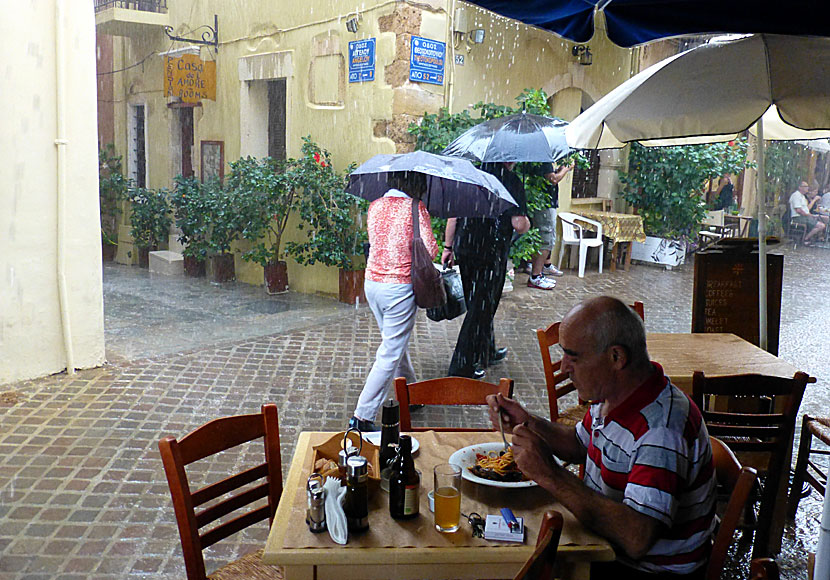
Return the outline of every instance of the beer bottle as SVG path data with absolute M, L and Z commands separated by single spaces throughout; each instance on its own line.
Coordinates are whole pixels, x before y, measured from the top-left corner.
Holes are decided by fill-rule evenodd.
M 420 475 L 415 469 L 411 451 L 412 447 L 411 436 L 401 434 L 400 438 L 398 454 L 393 465 L 389 483 L 389 505 L 391 517 L 397 519 L 409 519 L 417 516 L 419 512 Z

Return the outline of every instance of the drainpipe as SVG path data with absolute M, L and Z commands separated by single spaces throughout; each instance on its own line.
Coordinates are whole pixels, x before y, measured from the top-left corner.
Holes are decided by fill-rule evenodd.
M 66 106 L 65 99 L 66 73 L 64 65 L 65 39 L 65 0 L 55 0 L 55 21 L 56 39 L 55 44 L 56 66 L 56 113 L 57 135 L 55 141 L 57 156 L 57 279 L 61 324 L 66 362 L 66 370 L 69 375 L 75 374 L 74 360 L 68 300 L 68 293 L 65 273 L 66 269 L 65 241 L 66 235 L 66 175 L 67 171 L 66 150 L 68 143 L 65 124 Z

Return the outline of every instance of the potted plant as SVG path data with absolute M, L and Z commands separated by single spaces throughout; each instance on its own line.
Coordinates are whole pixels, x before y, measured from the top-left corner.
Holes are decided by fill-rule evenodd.
M 740 173 L 747 165 L 746 156 L 747 144 L 745 138 L 727 143 L 670 147 L 647 147 L 634 143 L 630 150 L 628 171 L 619 173 L 622 186 L 621 195 L 642 217 L 647 239 L 644 243 L 632 242 L 632 258 L 672 266 L 684 263 L 688 243 L 696 237 L 706 213 L 704 186 L 706 181 L 723 175 Z
M 121 156 L 116 155 L 113 144 L 107 144 L 99 152 L 99 197 L 102 243 L 102 256 L 105 261 L 113 261 L 117 248 L 119 219 L 121 212 L 120 204 L 126 197 L 129 184 L 128 180 L 123 176 Z
M 294 203 L 295 191 L 288 183 L 285 176 L 285 169 L 287 162 L 270 158 L 261 159 L 246 157 L 230 164 L 231 174 L 227 180 L 228 193 L 233 202 L 233 210 L 237 212 L 240 237 L 251 245 L 241 254 L 244 260 L 256 263 L 263 267 L 266 286 L 269 295 L 288 291 L 287 266 L 282 253 L 282 239 Z
M 200 182 L 192 177 L 186 178 L 180 175 L 175 178 L 175 189 L 171 197 L 171 204 L 174 209 L 176 225 L 180 231 L 178 241 L 184 245 L 183 252 L 184 270 L 186 275 L 194 277 L 204 277 L 206 272 L 205 263 L 209 253 L 208 229 L 211 212 L 210 200 Z M 218 183 L 210 183 L 206 189 L 217 187 Z
M 364 244 L 368 239 L 363 218 L 369 203 L 345 192 L 346 177 L 354 168 L 354 164 L 348 168 L 345 175 L 338 174 L 332 166 L 329 153 L 321 148 L 308 137 L 303 137 L 302 157 L 289 163 L 286 172 L 286 178 L 296 193 L 297 211 L 301 220 L 298 228 L 306 233 L 306 240 L 302 242 L 287 242 L 286 249 L 300 264 L 312 265 L 318 262 L 339 268 L 339 300 L 353 305 L 358 300 L 365 301 L 363 290 L 365 264 L 362 252 Z
M 201 185 L 201 194 L 204 199 L 204 205 L 206 214 L 205 223 L 205 253 L 210 264 L 209 273 L 214 282 L 224 283 L 235 280 L 235 265 L 231 245 L 240 238 L 242 228 L 240 211 L 236 206 L 236 201 L 233 196 L 233 192 L 225 189 L 219 181 L 214 180 Z
M 168 191 L 164 189 L 155 190 L 137 187 L 129 190 L 129 200 L 131 204 L 131 213 L 130 217 L 131 233 L 134 243 L 138 250 L 139 266 L 147 268 L 149 264 L 149 252 L 158 248 L 159 244 L 167 239 L 172 221 L 171 209 L 168 200 Z

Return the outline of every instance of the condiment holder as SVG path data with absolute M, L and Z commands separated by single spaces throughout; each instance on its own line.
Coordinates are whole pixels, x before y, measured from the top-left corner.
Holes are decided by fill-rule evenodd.
M 346 449 L 346 438 L 350 441 L 359 454 L 365 457 L 368 463 L 368 491 L 371 496 L 380 486 L 380 472 L 379 447 L 362 438 L 359 431 L 351 429 L 336 434 L 322 444 L 313 446 L 310 467 L 310 472 L 314 472 L 316 463 L 321 459 L 332 460 L 336 465 L 339 461 L 341 450 Z

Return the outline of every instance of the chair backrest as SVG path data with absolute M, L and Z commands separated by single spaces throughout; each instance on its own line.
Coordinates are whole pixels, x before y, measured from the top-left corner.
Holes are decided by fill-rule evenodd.
M 554 580 L 554 566 L 563 524 L 563 516 L 558 511 L 546 511 L 543 516 L 536 545 L 536 549 L 513 580 Z
M 780 576 L 778 566 L 774 559 L 770 558 L 758 558 L 752 560 L 750 563 L 750 571 L 749 580 L 779 580 Z
M 568 375 L 561 371 L 561 359 L 554 361 L 551 355 L 551 348 L 559 343 L 559 327 L 561 322 L 557 321 L 546 328 L 537 329 L 537 340 L 539 345 L 548 396 L 550 413 L 550 420 L 555 422 L 559 417 L 557 399 L 575 390 L 574 386 L 570 381 Z M 637 301 L 629 306 L 644 320 L 644 302 Z
M 742 467 L 735 455 L 723 442 L 714 437 L 710 437 L 717 483 L 720 488 L 729 493 L 729 499 L 714 540 L 706 573 L 706 580 L 719 580 L 728 550 L 731 544 L 741 516 L 757 479 L 757 471 L 750 467 Z
M 562 242 L 578 243 L 582 236 L 582 227 L 575 223 L 580 216 L 572 213 L 564 212 L 557 212 L 557 216 L 560 220 L 562 225 Z
M 809 376 L 799 371 L 792 379 L 755 374 L 709 377 L 698 371 L 693 374 L 692 389 L 692 398 L 701 410 L 709 434 L 723 440 L 731 449 L 760 470 L 765 470 L 767 484 L 764 486 L 756 529 L 754 555 L 761 555 L 766 550 L 772 525 L 773 511 L 780 488 L 784 464 L 789 468 L 788 456 L 795 426 L 796 416 Z M 775 409 L 759 409 L 758 405 L 770 406 L 770 401 Z M 729 410 L 713 410 L 716 401 L 718 409 L 725 408 Z
M 715 210 L 707 211 L 705 217 L 702 222 L 703 226 L 724 226 L 724 209 L 719 210 Z
M 205 580 L 206 574 L 202 550 L 207 547 L 255 523 L 266 519 L 272 522 L 282 490 L 282 477 L 277 406 L 273 404 L 262 405 L 261 413 L 220 418 L 209 422 L 179 440 L 169 436 L 159 440 L 159 448 L 170 490 L 182 545 L 188 580 Z M 196 490 L 191 490 L 185 467 L 195 462 L 260 438 L 264 438 L 264 461 L 254 466 L 219 481 L 210 483 Z M 203 533 L 201 529 L 228 515 L 235 515 L 232 519 L 226 519 Z M 209 502 L 211 506 L 196 511 L 199 507 Z M 260 505 L 263 498 L 267 498 L 267 504 Z
M 498 384 L 493 384 L 465 377 L 446 377 L 433 379 L 407 384 L 405 378 L 399 376 L 395 381 L 396 396 L 400 405 L 400 431 L 477 431 L 481 429 L 467 428 L 423 427 L 412 427 L 409 405 L 486 405 L 486 395 L 501 393 L 504 397 L 512 397 L 514 385 L 513 379 L 502 378 Z

